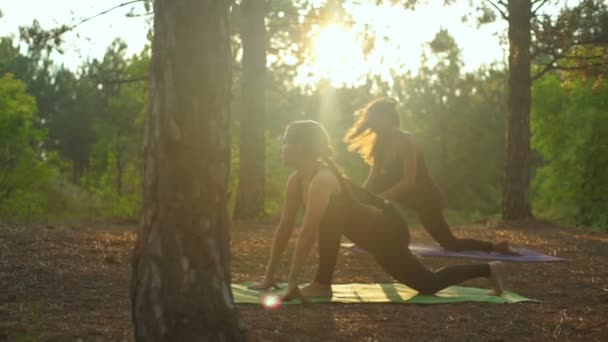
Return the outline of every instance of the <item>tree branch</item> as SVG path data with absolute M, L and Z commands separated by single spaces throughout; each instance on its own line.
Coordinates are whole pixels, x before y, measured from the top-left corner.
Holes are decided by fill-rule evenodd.
M 532 81 L 534 81 L 540 78 L 545 74 L 550 71 L 554 70 L 571 71 L 575 71 L 588 70 L 591 68 L 587 65 L 569 67 L 567 66 L 562 66 L 551 63 L 551 64 L 544 66 L 546 67 L 531 77 Z M 593 67 L 599 67 L 608 66 L 608 62 L 603 62 L 605 63 L 598 63 L 593 65 Z
M 540 2 L 540 3 L 536 8 L 532 10 L 532 16 L 535 16 L 538 10 L 546 4 L 549 0 L 538 0 L 533 2 L 533 5 Z
M 143 76 L 129 78 L 121 79 L 109 79 L 105 80 L 100 78 L 96 79 L 97 82 L 104 85 L 117 84 L 123 84 L 140 82 L 147 81 L 148 79 L 148 75 Z
M 546 66 L 543 68 L 541 68 L 541 70 L 535 74 L 531 76 L 531 82 L 533 82 L 539 79 L 543 76 L 548 72 L 556 69 L 552 66 Z
M 591 60 L 603 58 L 608 57 L 608 53 L 604 53 L 606 54 L 594 55 L 587 56 L 567 55 L 563 55 L 559 56 L 559 59 L 565 59 L 584 60 Z
M 154 15 L 154 12 L 144 12 L 142 13 L 133 13 L 127 14 L 127 17 L 132 18 L 144 17 L 148 17 Z
M 506 8 L 506 4 L 502 1 L 499 0 L 497 5 L 496 3 L 495 3 L 491 0 L 486 0 L 500 13 L 501 16 L 504 20 L 508 20 L 508 16 L 504 10 L 500 8 L 498 4 L 502 5 Z
M 98 13 L 98 14 L 83 19 L 74 25 L 68 26 L 69 30 L 71 30 L 82 24 L 87 22 L 95 18 L 108 13 L 114 10 L 134 3 L 146 1 L 144 0 L 133 0 L 131 1 L 125 2 L 103 11 Z
M 125 2 L 98 13 L 92 16 L 82 19 L 78 22 L 74 24 L 61 27 L 61 29 L 57 29 L 53 34 L 38 42 L 39 45 L 42 45 L 47 42 L 58 38 L 65 33 L 72 30 L 81 25 L 91 20 L 108 13 L 116 9 L 136 3 L 146 1 L 144 0 L 133 0 L 131 1 Z

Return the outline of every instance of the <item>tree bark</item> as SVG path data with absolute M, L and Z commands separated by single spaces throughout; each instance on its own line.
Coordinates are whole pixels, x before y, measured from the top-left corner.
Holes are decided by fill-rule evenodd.
M 264 214 L 265 186 L 265 100 L 266 78 L 266 29 L 265 25 L 266 5 L 266 0 L 242 0 L 240 7 L 241 29 L 241 37 L 243 49 L 242 66 L 243 64 L 242 91 L 243 106 L 240 114 L 239 165 L 239 178 L 235 208 L 234 217 L 238 219 L 251 219 Z
M 508 0 L 508 20 L 509 24 L 508 35 L 510 47 L 509 54 L 508 109 L 507 120 L 505 178 L 504 182 L 502 215 L 505 220 L 523 219 L 532 217 L 529 199 L 529 188 L 531 175 L 530 154 L 530 119 L 531 97 L 531 76 L 530 55 L 531 33 L 531 0 Z
M 154 5 L 154 32 L 150 80 L 150 106 L 145 135 L 143 157 L 143 205 L 134 253 L 131 294 L 134 335 L 136 341 L 237 341 L 245 339 L 243 326 L 237 314 L 232 295 L 229 262 L 229 219 L 226 208 L 230 154 L 229 133 L 231 73 L 231 58 L 228 17 L 230 0 L 155 0 Z

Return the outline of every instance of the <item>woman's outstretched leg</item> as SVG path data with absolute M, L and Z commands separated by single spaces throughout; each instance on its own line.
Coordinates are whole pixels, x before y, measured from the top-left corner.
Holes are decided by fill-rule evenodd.
M 446 221 L 440 208 L 422 208 L 417 211 L 418 217 L 426 230 L 444 249 L 454 251 L 463 251 L 467 250 L 474 251 L 483 251 L 488 253 L 494 250 L 494 245 L 490 242 L 473 239 L 459 238 L 455 237 L 452 232 L 450 227 Z
M 431 295 L 447 287 L 458 284 L 467 280 L 482 277 L 491 279 L 494 292 L 498 295 L 502 293 L 502 263 L 479 264 L 447 266 L 435 271 L 426 268 L 409 250 L 402 248 L 402 251 L 394 250 L 376 258 L 381 266 L 392 276 L 400 282 L 418 291 L 422 294 Z

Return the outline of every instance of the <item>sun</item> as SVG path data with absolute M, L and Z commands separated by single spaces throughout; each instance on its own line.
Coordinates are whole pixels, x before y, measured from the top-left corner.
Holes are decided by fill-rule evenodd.
M 317 73 L 316 78 L 328 80 L 333 86 L 337 86 L 351 85 L 367 73 L 368 67 L 363 53 L 362 44 L 354 30 L 337 24 L 332 24 L 321 28 L 314 34 L 311 40 L 314 55 L 311 68 L 313 72 Z
M 337 21 L 321 26 L 313 25 L 307 37 L 307 56 L 298 67 L 294 82 L 307 91 L 315 90 L 322 81 L 327 81 L 335 88 L 360 86 L 371 80 L 379 80 L 390 87 L 398 76 L 408 73 L 417 74 L 423 64 L 428 67 L 433 67 L 433 59 L 429 56 L 428 45 L 440 28 L 448 29 L 462 45 L 462 57 L 468 69 L 473 70 L 482 64 L 488 64 L 502 57 L 502 47 L 493 36 L 491 41 L 486 40 L 492 30 L 487 24 L 484 29 L 472 24 L 463 23 L 461 17 L 471 11 L 467 5 L 446 6 L 440 1 L 428 1 L 412 10 L 404 6 L 385 2 L 376 6 L 377 1 L 346 1 L 344 7 L 349 17 L 342 22 Z

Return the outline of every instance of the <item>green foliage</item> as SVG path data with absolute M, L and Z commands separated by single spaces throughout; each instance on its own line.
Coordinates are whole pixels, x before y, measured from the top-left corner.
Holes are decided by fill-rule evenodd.
M 25 84 L 19 80 L 15 80 L 11 74 L 5 74 L 0 80 L 0 166 L 0 218 L 11 219 L 43 215 L 48 208 L 48 199 L 38 191 L 49 184 L 54 172 L 48 161 L 52 156 L 47 155 L 39 148 L 45 136 L 45 131 L 39 127 L 39 120 L 36 114 L 36 106 L 35 99 L 27 93 Z
M 74 179 L 81 177 L 84 170 L 87 166 L 90 150 L 95 138 L 92 128 L 97 106 L 96 85 L 86 81 L 86 75 L 77 75 L 62 67 L 57 69 L 48 58 L 43 58 L 36 54 L 25 56 L 19 53 L 19 49 L 11 39 L 3 38 L 0 42 L 0 72 L 14 74 L 16 78 L 27 84 L 27 92 L 36 98 L 41 125 L 46 128 L 47 134 L 44 144 L 45 149 L 57 152 L 62 159 L 69 161 Z
M 105 158 L 106 168 L 99 172 L 89 172 L 84 176 L 82 181 L 86 189 L 90 192 L 92 199 L 90 205 L 93 216 L 103 218 L 133 219 L 137 217 L 141 204 L 141 179 L 138 166 L 133 163 L 129 163 L 126 169 L 122 171 L 121 178 L 128 190 L 122 190 L 119 192 L 116 187 L 117 181 L 116 167 L 117 163 L 117 156 L 110 151 Z
M 533 198 L 536 209 L 544 215 L 571 223 L 608 228 L 608 204 L 605 199 L 608 189 L 608 145 L 606 138 L 608 130 L 608 85 L 605 81 L 579 79 L 568 82 L 562 82 L 557 75 L 552 74 L 545 77 L 537 82 L 533 89 L 534 104 L 532 113 L 533 147 L 541 153 L 543 161 L 533 180 Z
M 141 203 L 141 164 L 140 155 L 142 142 L 143 124 L 146 115 L 148 90 L 146 82 L 132 82 L 131 80 L 138 79 L 148 67 L 149 61 L 147 50 L 136 56 L 126 58 L 126 44 L 116 40 L 109 48 L 102 62 L 93 61 L 90 66 L 90 79 L 104 79 L 105 83 L 98 91 L 98 105 L 94 109 L 98 114 L 93 125 L 96 139 L 89 156 L 89 166 L 81 180 L 83 186 L 91 192 L 98 201 L 94 206 L 98 214 L 103 217 L 130 219 L 137 217 Z
M 27 171 L 17 173 L 30 188 L 19 186 L 10 192 L 14 195 L 3 206 L 2 218 L 20 221 L 40 221 L 74 219 L 119 218 L 136 218 L 140 205 L 141 183 L 139 153 L 141 149 L 143 124 L 147 103 L 147 83 L 143 82 L 149 63 L 149 52 L 146 48 L 140 55 L 129 57 L 125 56 L 126 46 L 118 40 L 111 46 L 102 61 L 93 60 L 84 65 L 77 74 L 63 68 L 55 68 L 49 59 L 41 59 L 40 55 L 23 56 L 10 39 L 1 39 L 0 44 L 0 69 L 3 73 L 12 72 L 25 84 L 38 103 L 40 116 L 27 117 L 30 137 L 31 154 L 37 154 L 40 158 L 33 158 L 23 151 L 17 153 L 24 160 L 37 162 L 36 167 L 28 166 Z M 36 178 L 37 182 L 27 182 L 31 178 Z M 17 131 L 11 137 L 15 139 Z
M 139 55 L 127 56 L 125 43 L 119 40 L 110 45 L 102 60 L 86 61 L 77 72 L 55 66 L 48 56 L 63 42 L 53 36 L 63 29 L 46 32 L 35 22 L 31 27 L 22 29 L 22 42 L 31 42 L 30 50 L 24 55 L 10 37 L 0 39 L 0 115 L 0 220 L 38 221 L 80 219 L 136 218 L 140 205 L 142 136 L 148 101 L 147 76 L 150 52 L 147 47 Z M 399 98 L 402 127 L 414 133 L 423 150 L 430 172 L 446 193 L 448 206 L 446 214 L 453 224 L 494 216 L 499 211 L 504 162 L 504 140 L 506 109 L 506 74 L 503 66 L 486 67 L 474 72 L 465 72 L 457 43 L 447 30 L 441 30 L 428 45 L 419 74 L 394 74 L 390 85 L 372 77 L 365 85 L 353 88 L 334 88 L 327 81 L 305 90 L 294 84 L 298 66 L 311 56 L 311 44 L 300 44 L 313 26 L 323 23 L 333 16 L 330 4 L 314 5 L 308 1 L 270 0 L 267 17 L 269 66 L 266 85 L 266 212 L 273 216 L 279 213 L 286 179 L 290 171 L 281 165 L 280 154 L 282 129 L 292 120 L 311 119 L 320 121 L 329 131 L 337 160 L 355 182 L 362 183 L 369 169 L 356 154 L 347 151 L 341 139 L 354 120 L 353 113 L 376 96 L 390 95 Z M 533 200 L 538 213 L 573 223 L 608 227 L 608 209 L 605 195 L 608 191 L 608 149 L 605 137 L 608 131 L 606 112 L 608 87 L 604 81 L 563 79 L 548 74 L 534 87 L 532 124 L 534 147 L 542 159 L 533 182 Z M 605 11 L 587 10 L 561 11 L 562 24 L 548 17 L 539 18 L 544 30 L 535 31 L 536 48 L 560 46 L 572 32 L 560 29 L 558 24 L 580 30 L 568 51 L 546 49 L 534 56 L 542 63 L 552 60 L 553 52 L 587 56 L 582 60 L 605 66 L 605 49 L 600 45 L 577 45 L 582 38 L 595 41 L 597 23 L 605 21 Z M 240 41 L 235 34 L 233 41 L 234 53 L 232 116 L 246 111 L 241 102 Z M 229 182 L 230 204 L 234 204 L 239 165 L 238 135 L 232 134 L 232 162 Z M 580 62 L 561 59 L 554 67 L 580 70 Z M 493 21 L 493 13 L 485 8 L 479 21 Z M 239 20 L 233 20 L 234 32 L 238 32 Z M 579 13 L 593 19 L 581 22 Z M 232 131 L 237 133 L 238 123 L 233 120 Z M 538 65 L 536 72 L 550 72 Z M 406 5 L 414 5 L 417 1 L 401 1 Z M 233 12 L 238 19 L 238 5 Z M 348 13 L 338 12 L 347 19 Z
M 554 16 L 545 15 L 536 17 L 533 21 L 533 32 L 534 36 L 532 54 L 538 67 L 535 77 L 539 77 L 552 70 L 560 70 L 577 71 L 578 73 L 593 76 L 608 73 L 608 2 L 601 0 L 586 0 L 577 2 L 574 6 L 565 6 L 561 8 L 558 15 Z

